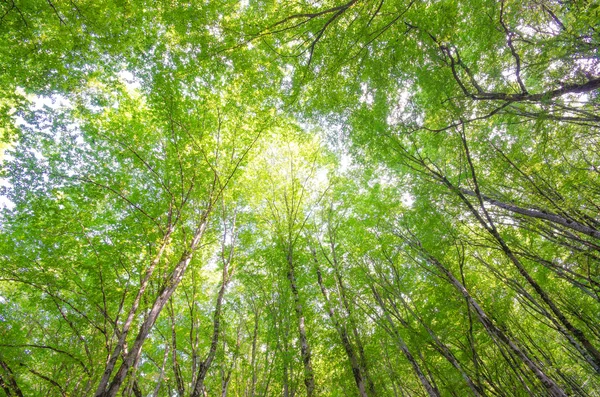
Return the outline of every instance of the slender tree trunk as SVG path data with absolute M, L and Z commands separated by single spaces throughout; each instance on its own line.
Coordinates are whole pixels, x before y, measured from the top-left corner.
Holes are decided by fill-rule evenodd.
M 165 369 L 167 361 L 168 361 L 169 349 L 169 344 L 165 342 L 165 352 L 163 358 L 163 360 L 160 371 L 156 386 L 155 387 L 152 394 L 152 397 L 157 397 L 159 396 L 159 392 L 163 382 Z
M 226 369 L 222 365 L 220 369 L 221 373 L 221 397 L 226 397 L 228 393 L 231 377 L 235 364 L 237 353 L 235 353 L 232 361 L 229 367 Z M 240 339 L 239 338 L 239 332 L 238 336 L 236 349 L 239 348 Z M 226 347 L 226 343 L 223 339 L 223 350 L 225 351 Z
M 332 304 L 330 300 L 328 292 L 323 283 L 322 277 L 315 251 L 311 246 L 311 251 L 314 259 L 318 283 L 328 309 L 327 311 L 328 315 L 340 337 L 343 346 L 351 366 L 352 372 L 361 397 L 368 397 L 365 383 L 362 371 L 359 364 L 357 356 L 351 343 L 348 335 L 347 328 L 341 324 L 336 315 Z
M 179 395 L 184 397 L 185 393 L 185 385 L 182 377 L 181 372 L 180 366 L 177 357 L 177 347 L 176 326 L 175 315 L 173 307 L 173 301 L 171 298 L 169 301 L 169 314 L 171 322 L 171 346 L 172 366 L 175 379 L 176 387 Z
M 127 337 L 143 296 L 147 288 L 149 281 L 165 250 L 169 243 L 170 236 L 173 230 L 171 227 L 165 235 L 159 250 L 147 269 L 141 282 L 140 287 L 121 330 L 118 336 L 118 340 L 111 355 L 109 357 L 95 395 L 100 397 L 104 393 L 108 385 L 110 378 L 118 359 L 121 355 L 125 347 Z
M 499 328 L 491 320 L 458 279 L 456 279 L 452 273 L 435 258 L 426 253 L 428 262 L 432 264 L 443 273 L 450 282 L 468 301 L 471 308 L 488 333 L 495 339 L 499 340 L 506 346 L 532 371 L 550 395 L 554 397 L 567 397 L 567 395 L 558 384 L 547 375 L 543 371 L 524 351 Z
M 440 397 L 439 391 L 433 386 L 428 378 L 424 373 L 401 336 L 388 312 L 386 307 L 381 297 L 373 285 L 371 285 L 371 289 L 375 298 L 383 312 L 384 316 L 389 324 L 390 328 L 395 340 L 403 354 L 409 362 L 423 387 L 430 397 Z
M 8 397 L 12 397 L 13 394 L 18 397 L 23 397 L 23 393 L 17 383 L 12 370 L 4 360 L 0 360 L 0 367 L 2 370 L 2 374 L 0 374 L 0 386 L 4 390 Z
M 231 371 L 229 371 L 222 380 L 221 389 L 221 397 L 227 397 L 229 384 L 230 384 L 231 376 Z
M 529 217 L 548 221 L 568 228 L 597 239 L 600 239 L 600 231 L 587 225 L 581 223 L 574 220 L 551 212 L 546 210 L 527 208 L 520 207 L 511 203 L 503 202 L 481 194 L 481 197 L 485 202 L 508 211 Z M 467 189 L 460 189 L 461 192 L 472 197 L 477 197 L 476 193 Z
M 294 301 L 294 307 L 298 322 L 299 339 L 300 343 L 302 360 L 304 365 L 304 381 L 307 392 L 307 397 L 311 397 L 315 395 L 315 382 L 311 359 L 311 350 L 308 341 L 305 326 L 305 319 L 302 305 L 300 301 L 299 294 L 296 282 L 295 271 L 295 267 L 293 259 L 292 247 L 290 246 L 287 256 L 288 268 L 288 279 L 289 279 Z
M 397 379 L 398 378 L 394 372 L 390 359 L 387 347 L 382 340 L 380 340 L 380 344 L 383 351 L 384 356 L 386 365 L 386 368 L 388 371 L 390 382 L 392 386 L 392 389 L 394 393 L 394 397 L 398 397 L 398 388 L 396 385 L 395 379 Z M 405 395 L 404 394 L 401 389 L 400 392 L 403 397 Z
M 225 260 L 223 265 L 222 280 L 221 286 L 218 293 L 213 320 L 213 332 L 210 349 L 205 359 L 200 363 L 195 382 L 192 389 L 191 397 L 200 397 L 202 391 L 204 387 L 204 381 L 207 374 L 214 359 L 217 350 L 219 339 L 221 323 L 220 324 L 221 318 L 222 305 L 225 292 L 230 279 L 229 268 L 231 257 L 231 255 L 228 260 Z
M 479 213 L 466 198 L 459 189 L 454 188 L 454 190 L 468 207 L 480 223 L 496 240 L 500 245 L 502 250 L 529 284 L 546 304 L 554 314 L 558 320 L 574 338 L 569 337 L 567 338 L 576 349 L 581 352 L 583 356 L 594 369 L 598 373 L 600 373 L 600 352 L 589 340 L 582 331 L 575 327 L 566 317 L 546 292 L 530 275 L 520 261 L 508 246 L 499 233 L 492 219 L 489 215 L 484 205 L 484 200 L 480 190 L 478 181 L 474 166 L 471 157 L 465 134 L 463 129 L 461 137 L 470 171 L 475 188 L 475 194 L 478 199 L 482 211 L 487 221 L 481 217 Z M 445 177 L 444 180 L 449 187 L 454 187 Z M 582 344 L 585 351 L 583 351 L 576 341 Z
M 437 349 L 444 357 L 448 361 L 458 370 L 465 381 L 475 396 L 484 396 L 485 394 L 481 388 L 477 385 L 465 371 L 452 352 L 438 337 L 435 333 L 424 321 L 417 313 L 416 314 L 401 295 L 398 296 L 406 310 L 425 328 L 432 339 Z
M 283 396 L 285 397 L 289 397 L 289 381 L 288 366 L 287 359 L 284 359 L 283 368 Z
M 268 391 L 270 384 L 273 372 L 274 363 L 277 355 L 277 353 L 280 349 L 279 340 L 277 340 L 275 348 L 270 360 L 269 359 L 270 353 L 269 344 L 267 344 L 267 348 L 265 349 L 264 356 L 264 363 L 263 367 L 266 372 L 266 379 L 262 383 L 265 385 L 262 387 L 257 387 L 263 391 L 258 395 L 264 396 L 268 395 Z
M 477 212 L 477 217 L 480 222 L 496 240 L 500 245 L 502 250 L 517 269 L 521 275 L 550 309 L 569 334 L 574 337 L 566 337 L 573 346 L 583 354 L 584 358 L 592 365 L 596 372 L 600 373 L 600 352 L 589 340 L 582 331 L 575 327 L 566 317 L 542 287 L 536 282 L 506 243 L 492 223 L 488 225 Z
M 257 380 L 257 364 L 256 360 L 257 348 L 258 330 L 259 326 L 259 311 L 253 301 L 254 317 L 254 322 L 252 339 L 251 352 L 251 376 L 250 397 L 255 397 L 256 386 Z
M 135 359 L 141 352 L 143 344 L 149 334 L 161 311 L 181 281 L 194 253 L 198 246 L 203 236 L 207 226 L 209 209 L 203 215 L 188 249 L 184 251 L 180 259 L 169 277 L 165 286 L 156 298 L 148 315 L 140 327 L 132 348 L 126 356 L 114 377 L 107 390 L 97 392 L 95 397 L 115 397 Z
M 583 275 L 574 271 L 567 266 L 560 265 L 540 257 L 532 253 L 523 251 L 516 252 L 516 254 L 520 256 L 534 261 L 551 270 L 561 278 L 567 281 L 572 285 L 580 290 L 592 298 L 600 302 L 600 283 L 594 280 L 592 275 L 588 273 L 588 275 Z
M 600 373 L 600 352 L 589 340 L 584 333 L 572 324 L 566 317 L 542 287 L 536 282 L 516 256 L 508 246 L 498 231 L 493 221 L 487 211 L 484 205 L 484 200 L 480 192 L 478 182 L 465 137 L 461 135 L 467 159 L 471 172 L 472 179 L 475 186 L 475 196 L 478 198 L 483 217 L 460 189 L 450 182 L 444 175 L 428 166 L 423 160 L 418 160 L 431 174 L 445 185 L 458 196 L 477 220 L 484 228 L 497 242 L 500 246 L 502 250 L 521 275 L 550 309 L 557 319 L 574 338 L 567 338 L 572 345 L 580 352 L 584 352 L 583 356 L 586 361 L 593 367 L 596 372 Z
M 334 231 L 333 231 L 329 225 L 328 229 L 330 238 L 330 246 L 332 254 L 332 263 L 334 270 L 335 277 L 340 297 L 341 302 L 348 318 L 348 325 L 351 329 L 355 341 L 357 346 L 359 362 L 358 363 L 360 371 L 367 383 L 368 389 L 368 393 L 373 396 L 376 396 L 376 393 L 374 383 L 370 376 L 362 342 L 358 330 L 354 321 L 353 313 L 349 301 L 347 297 L 345 284 L 344 284 L 337 257 Z
M 281 312 L 281 316 L 277 316 L 278 343 L 281 342 L 282 346 L 282 372 L 283 394 L 284 397 L 290 397 L 289 363 L 288 357 L 290 350 L 289 344 L 290 338 L 290 333 L 287 327 L 290 321 L 284 321 L 287 320 L 282 317 L 289 313 L 287 311 Z

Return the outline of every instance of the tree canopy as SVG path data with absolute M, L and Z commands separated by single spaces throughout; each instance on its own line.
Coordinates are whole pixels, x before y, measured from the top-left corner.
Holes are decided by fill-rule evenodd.
M 285 1 L 3 0 L 0 6 L 0 391 L 7 396 L 361 396 L 600 396 L 600 3 L 594 0 Z

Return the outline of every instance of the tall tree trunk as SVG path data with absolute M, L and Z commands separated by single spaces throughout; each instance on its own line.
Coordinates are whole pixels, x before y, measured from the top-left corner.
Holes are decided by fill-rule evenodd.
M 456 279 L 452 273 L 434 257 L 422 251 L 419 244 L 417 246 L 426 256 L 427 261 L 432 264 L 443 273 L 447 279 L 461 294 L 468 302 L 471 308 L 476 316 L 493 339 L 499 340 L 527 366 L 535 375 L 549 394 L 554 397 L 566 397 L 567 395 L 558 384 L 543 371 L 522 349 L 499 328 L 495 325 L 458 279 Z
M 438 337 L 435 333 L 425 322 L 408 304 L 400 293 L 398 296 L 403 306 L 426 330 L 434 342 L 437 349 L 444 357 L 448 361 L 458 370 L 465 381 L 475 396 L 484 396 L 485 394 L 482 389 L 478 386 L 464 370 L 454 354 L 452 352 Z
M 571 323 L 542 287 L 533 278 L 509 247 L 499 233 L 489 216 L 487 216 L 489 225 L 471 205 L 472 211 L 476 216 L 479 221 L 496 240 L 505 254 L 517 269 L 521 275 L 550 309 L 557 319 L 564 327 L 568 333 L 574 337 L 566 337 L 569 341 L 583 356 L 598 373 L 600 373 L 600 352 L 589 340 L 584 333 Z M 462 196 L 467 202 L 466 197 Z
M 348 320 L 347 324 L 351 329 L 357 347 L 359 360 L 358 363 L 361 373 L 367 383 L 369 395 L 375 396 L 376 394 L 374 383 L 370 376 L 362 342 L 354 320 L 353 312 L 347 297 L 346 288 L 343 279 L 338 260 L 335 237 L 336 237 L 335 230 L 332 228 L 331 219 L 328 223 L 328 231 L 330 242 L 330 248 L 332 256 L 331 263 L 333 267 L 341 303 L 343 308 L 347 316 Z
M 177 357 L 177 347 L 176 326 L 175 315 L 173 307 L 173 301 L 171 298 L 169 301 L 169 313 L 171 324 L 171 347 L 172 365 L 176 386 L 178 394 L 181 396 L 185 395 L 185 385 L 182 377 L 181 372 L 180 366 Z
M 235 366 L 235 362 L 236 362 L 241 340 L 240 339 L 241 327 L 242 321 L 240 321 L 240 326 L 239 324 L 236 343 L 236 349 L 233 356 L 232 361 L 228 368 L 226 370 L 223 365 L 221 368 L 221 397 L 227 397 L 232 374 Z M 226 342 L 223 338 L 223 350 L 226 351 Z
M 408 348 L 404 340 L 398 331 L 396 325 L 391 318 L 385 305 L 380 295 L 372 284 L 371 289 L 375 298 L 381 309 L 390 327 L 390 329 L 395 341 L 406 358 L 408 360 L 416 375 L 425 390 L 430 397 L 440 397 L 439 391 L 434 387 L 421 368 L 421 367 Z
M 252 338 L 251 351 L 251 374 L 250 397 L 255 397 L 257 378 L 257 362 L 256 358 L 257 350 L 257 344 L 259 324 L 259 315 L 260 313 L 254 301 L 252 301 L 253 306 L 254 322 Z
M 13 394 L 18 397 L 23 397 L 23 393 L 17 383 L 12 370 L 4 360 L 0 360 L 0 368 L 2 369 L 2 373 L 0 375 L 0 386 L 4 390 L 8 397 L 12 397 Z
M 223 262 L 222 279 L 221 284 L 216 301 L 213 322 L 213 334 L 209 351 L 205 359 L 200 363 L 194 385 L 192 387 L 191 397 L 200 397 L 201 392 L 204 388 L 204 381 L 207 374 L 214 359 L 217 349 L 219 340 L 221 325 L 221 314 L 224 295 L 231 278 L 231 273 L 230 269 L 233 256 L 233 241 L 228 256 L 223 255 Z
M 329 297 L 329 293 L 324 285 L 315 250 L 311 246 L 311 251 L 315 264 L 318 282 L 320 289 L 325 301 L 326 307 L 328 308 L 327 313 L 339 336 L 351 366 L 353 376 L 361 397 L 368 397 L 363 374 L 358 361 L 357 355 L 350 341 L 346 326 L 339 321 Z
M 163 238 L 162 243 L 157 253 L 146 270 L 137 294 L 128 313 L 127 317 L 118 336 L 118 340 L 111 354 L 108 359 L 101 379 L 95 394 L 97 396 L 102 396 L 108 385 L 110 378 L 118 359 L 125 348 L 127 337 L 143 296 L 148 286 L 150 279 L 153 274 L 155 269 L 163 255 L 169 243 L 169 239 L 173 231 L 172 225 Z
M 200 397 L 202 391 L 204 386 L 204 381 L 210 367 L 215 356 L 218 345 L 220 329 L 220 319 L 223 296 L 228 282 L 224 281 L 221 286 L 218 294 L 213 321 L 213 333 L 210 346 L 209 351 L 205 359 L 200 363 L 197 374 L 196 379 L 191 396 L 194 397 Z
M 160 313 L 181 281 L 186 270 L 203 236 L 208 224 L 208 217 L 210 210 L 206 210 L 203 215 L 195 232 L 191 243 L 188 249 L 184 251 L 177 264 L 171 273 L 165 286 L 155 300 L 148 315 L 140 327 L 132 348 L 127 354 L 109 386 L 106 390 L 98 390 L 95 397 L 115 397 L 118 391 L 126 377 L 129 370 L 141 352 L 143 344 L 150 332 Z
M 456 194 L 486 231 L 495 239 L 504 253 L 522 276 L 547 306 L 566 330 L 572 337 L 567 338 L 577 351 L 582 352 L 583 357 L 592 367 L 598 373 L 600 373 L 600 352 L 589 340 L 583 332 L 571 323 L 542 287 L 536 282 L 509 247 L 498 231 L 484 204 L 484 200 L 481 194 L 474 166 L 471 157 L 465 136 L 463 130 L 461 137 L 474 186 L 475 186 L 475 196 L 477 197 L 483 216 L 479 212 L 461 190 L 449 181 L 448 178 L 437 170 L 432 168 L 422 159 L 413 159 L 428 170 L 430 174 L 445 185 L 450 190 Z
M 288 397 L 290 396 L 289 391 L 289 378 L 288 367 L 287 358 L 284 358 L 283 367 L 283 374 L 282 378 L 283 384 L 283 395 L 284 397 Z
M 295 274 L 295 266 L 293 256 L 292 247 L 290 246 L 287 253 L 288 271 L 287 276 L 289 280 L 293 296 L 295 313 L 298 321 L 299 338 L 301 350 L 301 355 L 304 366 L 304 381 L 307 392 L 307 397 L 312 397 L 315 393 L 315 386 L 314 373 L 311 360 L 311 350 L 308 341 L 305 326 L 305 319 L 302 305 L 300 301 Z

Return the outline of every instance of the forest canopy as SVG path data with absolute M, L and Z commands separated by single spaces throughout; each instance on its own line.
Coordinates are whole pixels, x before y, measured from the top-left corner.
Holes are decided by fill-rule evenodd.
M 22 396 L 308 396 L 600 396 L 600 4 L 595 0 L 359 0 L 289 1 L 1 0 L 0 19 L 0 395 Z

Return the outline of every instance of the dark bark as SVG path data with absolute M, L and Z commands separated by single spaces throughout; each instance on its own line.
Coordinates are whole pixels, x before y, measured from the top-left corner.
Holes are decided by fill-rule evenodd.
M 177 348 L 177 340 L 176 335 L 175 320 L 175 316 L 173 308 L 173 303 L 172 298 L 169 302 L 169 315 L 171 323 L 171 349 L 173 374 L 174 374 L 176 386 L 178 393 L 181 396 L 185 395 L 185 385 L 181 373 L 181 371 L 177 356 L 178 351 Z
M 2 369 L 2 373 L 0 373 L 0 385 L 5 392 L 6 392 L 7 396 L 12 397 L 13 394 L 18 397 L 23 397 L 23 394 L 21 390 L 16 381 L 14 374 L 12 370 L 4 360 L 0 360 L 0 368 Z
M 209 351 L 205 359 L 200 363 L 192 390 L 191 397 L 200 397 L 201 392 L 204 388 L 204 381 L 216 354 L 221 330 L 221 315 L 224 296 L 232 275 L 232 262 L 234 250 L 234 245 L 235 237 L 233 237 L 233 241 L 226 257 L 224 246 L 222 253 L 223 266 L 221 283 L 215 305 L 215 309 L 213 317 L 213 332 Z M 234 217 L 234 228 L 235 226 L 235 215 Z M 225 241 L 226 231 L 223 240 Z

